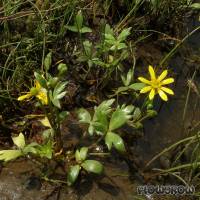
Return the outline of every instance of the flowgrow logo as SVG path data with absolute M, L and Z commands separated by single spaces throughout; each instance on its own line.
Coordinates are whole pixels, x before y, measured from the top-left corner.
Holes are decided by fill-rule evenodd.
M 195 190 L 195 187 L 192 185 L 193 186 L 176 185 L 144 185 L 142 186 L 138 186 L 137 189 L 137 193 L 140 195 L 150 195 L 154 194 L 161 195 L 190 195 L 194 194 Z

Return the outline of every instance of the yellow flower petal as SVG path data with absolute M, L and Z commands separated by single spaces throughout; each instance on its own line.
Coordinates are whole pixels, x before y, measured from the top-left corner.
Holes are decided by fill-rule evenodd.
M 161 81 L 167 76 L 168 72 L 167 70 L 164 70 L 158 78 L 158 79 L 156 80 Z
M 151 80 L 155 80 L 156 78 L 155 72 L 152 66 L 150 64 L 149 66 L 148 70 L 149 68 L 149 72 L 150 74 Z
M 155 94 L 155 89 L 151 89 L 150 93 L 149 94 L 149 99 L 152 100 L 154 98 Z
M 164 85 L 169 84 L 174 82 L 174 78 L 168 78 L 166 79 L 162 81 L 161 80 L 161 85 Z
M 140 77 L 137 79 L 146 84 L 149 84 L 152 83 L 148 80 L 142 77 Z
M 17 100 L 19 101 L 23 101 L 24 99 L 28 99 L 32 97 L 31 93 L 28 93 L 19 97 L 18 98 Z
M 36 96 L 40 101 L 41 99 L 41 101 L 43 105 L 47 105 L 48 104 L 48 100 L 46 91 L 40 91 Z
M 39 90 L 41 89 L 41 87 L 40 83 L 36 80 L 35 83 L 35 88 Z
M 168 99 L 167 95 L 161 90 L 158 90 L 158 93 L 162 100 L 167 101 Z
M 162 90 L 167 93 L 171 95 L 174 95 L 174 92 L 170 89 L 166 87 L 161 87 L 161 91 Z
M 139 93 L 145 93 L 149 92 L 152 88 L 151 86 L 147 86 L 145 87 L 139 91 L 141 92 Z

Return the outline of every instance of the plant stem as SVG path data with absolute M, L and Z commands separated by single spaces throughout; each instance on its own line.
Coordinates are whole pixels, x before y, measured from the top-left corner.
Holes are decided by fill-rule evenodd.
M 145 166 L 145 168 L 149 166 L 152 162 L 159 158 L 159 157 L 173 148 L 174 148 L 178 145 L 188 141 L 192 140 L 196 141 L 200 135 L 199 134 L 191 137 L 189 137 L 179 141 L 176 143 L 172 145 L 167 148 L 166 148 L 158 154 L 151 159 Z
M 182 169 L 187 168 L 197 167 L 200 166 L 200 162 L 194 162 L 196 163 L 192 163 L 184 164 L 179 166 L 173 167 L 169 169 L 165 170 L 159 170 L 163 173 L 166 173 L 178 170 Z
M 49 96 L 49 92 L 48 91 L 47 93 L 48 103 L 50 111 L 50 113 L 47 113 L 47 112 L 43 105 L 42 106 L 46 116 L 48 119 L 51 126 L 52 131 L 53 129 L 55 144 L 55 152 L 60 152 L 62 149 L 63 145 L 61 135 L 60 127 L 60 123 L 59 119 L 58 112 L 57 108 L 54 108 L 50 100 Z M 49 89 L 47 90 L 49 91 Z
M 55 137 L 56 143 L 55 150 L 56 152 L 60 152 L 62 150 L 63 146 L 63 144 L 61 134 L 60 126 L 59 113 L 57 108 L 55 108 L 55 115 L 56 119 L 55 117 L 56 132 Z

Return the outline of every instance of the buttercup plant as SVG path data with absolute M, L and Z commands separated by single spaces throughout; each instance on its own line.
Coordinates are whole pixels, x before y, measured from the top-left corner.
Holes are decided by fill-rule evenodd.
M 48 71 L 51 65 L 52 53 L 49 53 L 45 58 L 44 64 L 45 68 L 45 74 L 36 72 L 34 73 L 35 79 L 35 86 L 33 87 L 25 94 L 18 97 L 18 101 L 32 100 L 35 96 L 38 103 L 37 106 L 42 108 L 45 117 L 40 121 L 45 127 L 49 127 L 42 133 L 42 144 L 38 144 L 37 142 L 33 142 L 29 144 L 26 144 L 25 138 L 22 132 L 16 137 L 12 138 L 13 142 L 17 148 L 13 150 L 0 150 L 0 160 L 7 162 L 18 158 L 24 156 L 32 155 L 41 157 L 42 158 L 52 159 L 55 158 L 55 161 L 62 159 L 65 163 L 67 159 L 69 169 L 68 174 L 66 177 L 68 185 L 72 185 L 77 178 L 81 169 L 83 169 L 88 172 L 99 174 L 103 171 L 103 165 L 98 161 L 89 159 L 85 159 L 89 156 L 87 147 L 83 147 L 76 151 L 74 156 L 72 151 L 70 151 L 71 159 L 63 151 L 63 144 L 61 134 L 61 124 L 63 120 L 67 117 L 69 113 L 61 110 L 62 107 L 61 100 L 67 93 L 66 89 L 67 81 L 63 80 L 64 79 L 64 75 L 67 71 L 67 67 L 64 63 L 59 64 L 58 68 L 58 72 L 57 76 L 53 77 L 48 73 Z M 72 164 L 71 165 L 71 161 L 76 163 L 76 165 Z M 49 180 L 46 176 L 44 180 Z
M 32 87 L 29 92 L 28 92 L 24 95 L 18 97 L 18 101 L 22 101 L 27 99 L 31 99 L 32 97 L 36 97 L 38 101 L 39 105 L 43 110 L 45 115 L 49 122 L 51 131 L 51 136 L 54 137 L 55 141 L 55 151 L 58 152 L 62 151 L 62 143 L 60 127 L 60 122 L 67 117 L 68 113 L 67 111 L 60 111 L 61 107 L 60 100 L 65 96 L 67 92 L 65 89 L 66 85 L 67 85 L 67 81 L 63 81 L 63 76 L 67 70 L 67 66 L 61 62 L 58 66 L 58 76 L 54 77 L 51 76 L 48 72 L 49 69 L 51 65 L 52 59 L 52 53 L 50 52 L 45 58 L 44 64 L 46 72 L 45 75 L 37 72 L 34 73 L 35 79 L 35 87 Z

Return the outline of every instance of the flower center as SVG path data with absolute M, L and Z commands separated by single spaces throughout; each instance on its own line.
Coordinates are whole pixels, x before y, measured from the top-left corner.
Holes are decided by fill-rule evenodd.
M 151 81 L 151 86 L 155 89 L 157 89 L 161 87 L 161 85 L 160 81 L 159 81 L 156 79 L 152 80 Z

